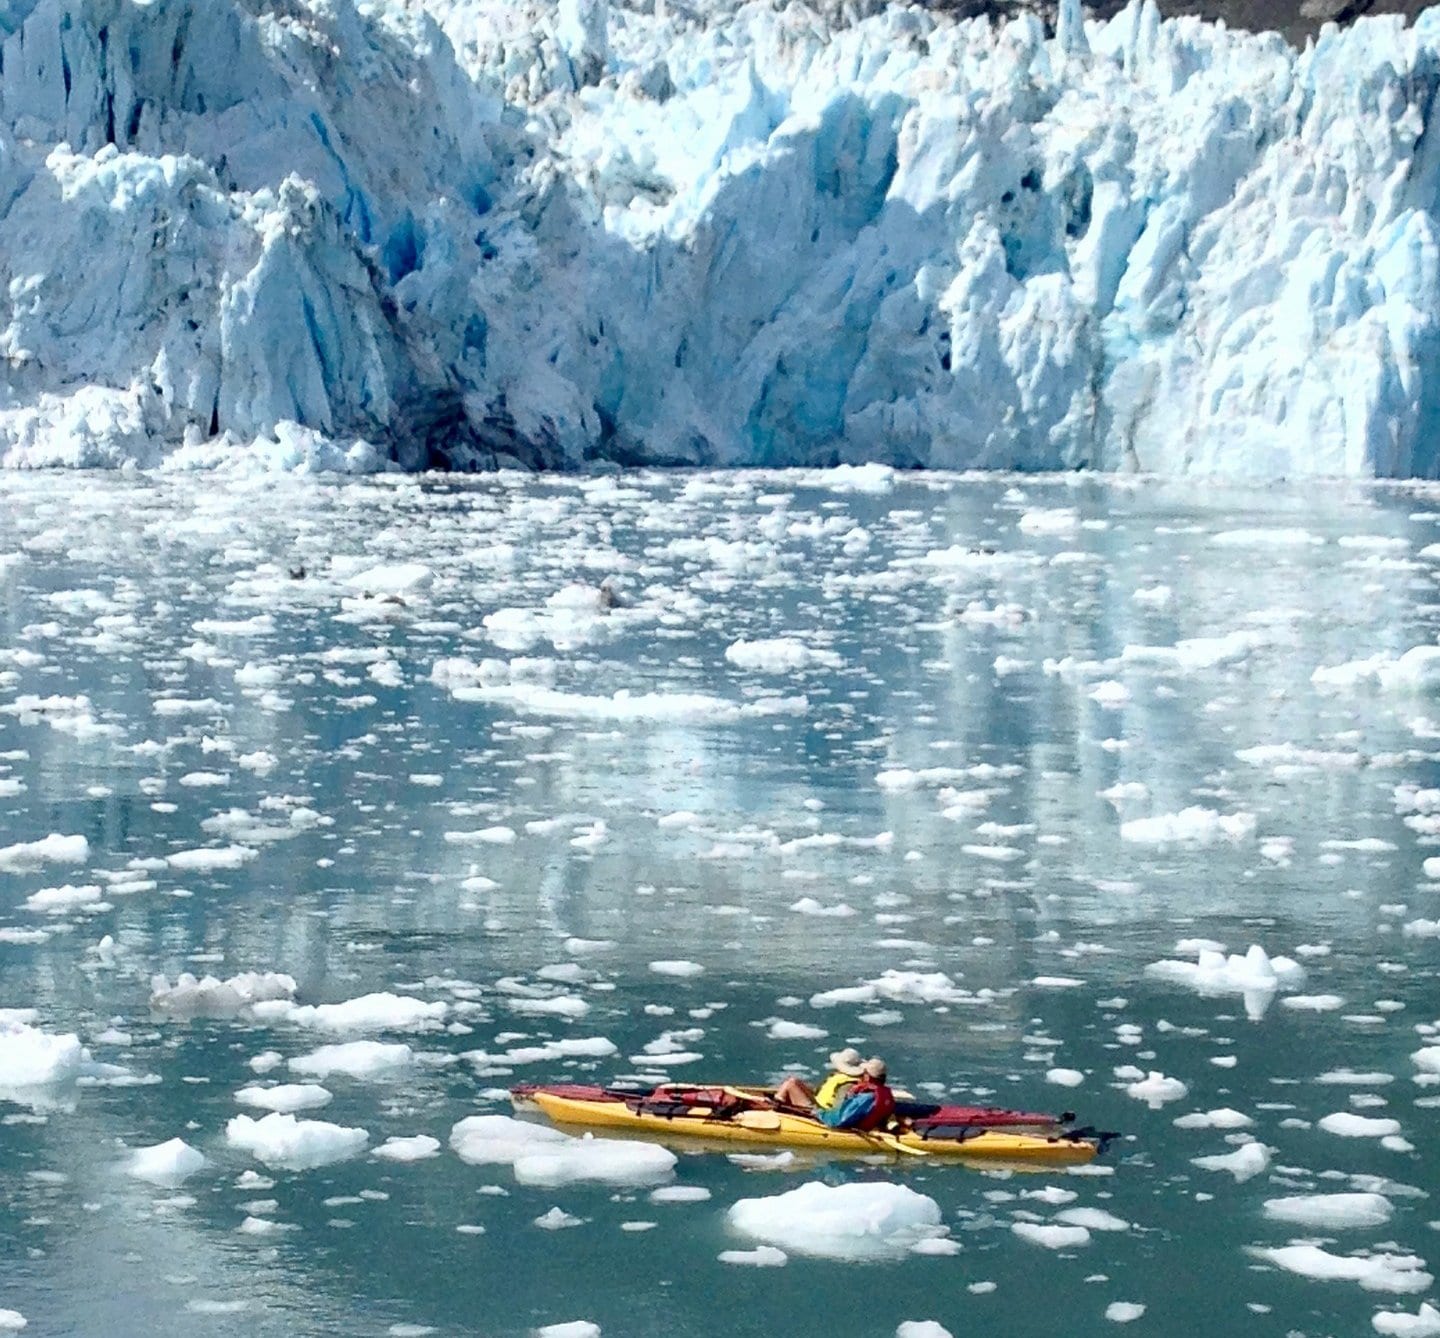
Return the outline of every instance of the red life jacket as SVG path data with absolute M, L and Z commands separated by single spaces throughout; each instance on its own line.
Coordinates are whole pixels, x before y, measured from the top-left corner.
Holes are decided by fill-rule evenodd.
M 851 1087 L 847 1095 L 852 1096 L 868 1093 L 873 1097 L 874 1103 L 871 1109 L 856 1127 L 865 1130 L 883 1129 L 895 1115 L 895 1099 L 891 1088 L 887 1084 L 864 1076 Z

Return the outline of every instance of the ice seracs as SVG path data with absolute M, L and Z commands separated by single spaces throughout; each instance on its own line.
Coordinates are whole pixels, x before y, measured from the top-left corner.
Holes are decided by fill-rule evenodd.
M 0 139 L 4 178 L 0 278 L 19 295 L 1 336 L 0 460 L 11 465 L 157 463 L 370 471 L 390 465 L 577 465 L 598 455 L 638 463 L 799 464 L 836 459 L 939 466 L 1110 467 L 1263 475 L 1434 473 L 1437 407 L 1419 373 L 1440 334 L 1434 193 L 1439 168 L 1423 132 L 1440 23 L 1376 18 L 1325 32 L 1305 51 L 1186 18 L 1165 21 L 1149 0 L 1098 23 L 1064 0 L 1050 40 L 1030 16 L 970 23 L 920 6 L 641 5 L 437 0 L 357 6 L 301 1 L 292 22 L 258 24 L 239 0 L 179 0 L 103 11 L 39 3 L 7 20 Z M 357 594 L 368 617 L 399 592 Z M 365 77 L 331 79 L 334 62 Z

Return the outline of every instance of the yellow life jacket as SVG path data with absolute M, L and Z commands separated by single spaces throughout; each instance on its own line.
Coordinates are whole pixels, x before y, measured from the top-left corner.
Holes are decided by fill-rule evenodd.
M 837 1106 L 846 1094 L 846 1089 L 857 1081 L 856 1077 L 839 1072 L 835 1072 L 828 1075 L 815 1094 L 816 1105 L 823 1109 L 831 1109 Z

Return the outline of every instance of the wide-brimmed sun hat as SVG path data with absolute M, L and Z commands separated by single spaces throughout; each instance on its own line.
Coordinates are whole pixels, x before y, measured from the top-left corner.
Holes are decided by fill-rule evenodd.
M 885 1062 L 876 1056 L 865 1060 L 861 1066 L 861 1070 L 864 1076 L 882 1082 L 887 1076 L 887 1068 Z
M 829 1055 L 830 1063 L 834 1070 L 849 1076 L 858 1077 L 862 1075 L 862 1057 L 858 1051 L 850 1046 Z

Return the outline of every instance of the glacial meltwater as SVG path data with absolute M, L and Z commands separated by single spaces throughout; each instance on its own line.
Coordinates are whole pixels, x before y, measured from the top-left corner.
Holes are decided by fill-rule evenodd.
M 1095 1335 L 1420 1335 L 1440 1334 L 1432 1273 L 1440 1255 L 1440 492 L 1431 486 L 1236 487 L 1093 478 L 914 476 L 870 467 L 819 472 L 342 480 L 0 475 L 0 1325 L 40 1335 L 795 1335 Z M 1055 1110 L 1123 1136 L 1082 1171 L 982 1172 L 921 1157 L 854 1162 L 766 1151 L 547 1142 L 542 1123 L 503 1124 L 515 1082 L 812 1079 L 845 1044 L 887 1058 L 893 1080 L 920 1095 Z

